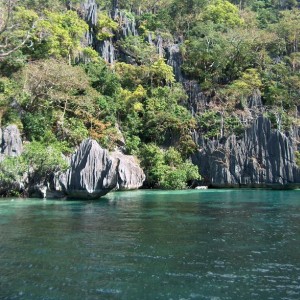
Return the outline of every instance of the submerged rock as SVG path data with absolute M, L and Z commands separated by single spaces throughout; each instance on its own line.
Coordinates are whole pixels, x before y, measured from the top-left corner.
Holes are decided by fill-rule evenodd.
M 295 164 L 294 146 L 290 138 L 277 130 L 272 130 L 270 121 L 263 117 L 259 117 L 250 128 L 246 130 L 241 138 L 233 135 L 222 141 L 209 141 L 203 142 L 196 154 L 193 157 L 193 162 L 198 165 L 201 175 L 206 179 L 207 183 L 214 187 L 240 187 L 244 186 L 249 187 L 284 187 L 288 188 L 300 185 L 300 168 Z

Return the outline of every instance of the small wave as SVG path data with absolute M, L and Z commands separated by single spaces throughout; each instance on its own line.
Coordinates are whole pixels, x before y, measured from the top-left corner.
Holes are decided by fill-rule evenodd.
M 102 288 L 98 288 L 100 289 L 96 289 L 97 294 L 98 293 L 105 294 L 120 294 L 121 292 L 121 290 L 116 289 Z

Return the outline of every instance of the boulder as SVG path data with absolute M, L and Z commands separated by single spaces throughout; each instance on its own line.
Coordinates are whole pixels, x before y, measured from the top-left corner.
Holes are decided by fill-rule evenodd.
M 272 130 L 270 121 L 260 115 L 249 129 L 248 128 L 240 138 L 234 135 L 234 134 L 220 141 L 202 141 L 197 152 L 192 158 L 194 163 L 198 165 L 201 175 L 206 179 L 206 183 L 214 187 L 281 187 L 295 187 L 300 185 L 299 167 L 296 165 L 294 153 L 295 146 L 290 138 L 277 130 Z
M 96 141 L 89 139 L 83 141 L 76 152 L 72 157 L 69 169 L 66 174 L 66 185 L 64 188 L 67 196 L 71 198 L 90 199 L 95 199 L 104 195 L 116 187 L 117 183 L 117 175 L 116 170 L 118 162 L 110 158 L 108 151 L 100 147 L 100 146 Z
M 116 190 L 128 190 L 137 189 L 141 187 L 146 177 L 143 171 L 139 165 L 136 158 L 133 156 L 125 155 L 118 151 L 116 151 L 111 154 L 111 156 L 116 162 L 117 168 L 116 173 L 117 171 L 117 181 Z

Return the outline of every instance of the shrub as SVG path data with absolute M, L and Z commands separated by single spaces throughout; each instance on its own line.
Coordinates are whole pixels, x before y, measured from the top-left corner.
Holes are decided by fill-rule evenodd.
M 18 196 L 22 189 L 22 184 L 20 184 L 23 180 L 23 176 L 27 169 L 26 163 L 23 157 L 7 157 L 2 161 L 0 163 L 0 195 L 11 196 Z
M 68 167 L 67 163 L 62 154 L 62 152 L 70 151 L 69 150 L 64 142 L 52 142 L 51 144 L 47 144 L 37 141 L 33 141 L 25 146 L 25 149 L 21 156 L 21 158 L 25 163 L 32 174 L 32 178 L 38 177 L 40 179 L 46 178 L 54 172 L 60 170 L 64 170 Z
M 197 167 L 188 161 L 184 161 L 181 155 L 175 148 L 171 147 L 168 150 L 164 151 L 154 144 L 149 144 L 142 147 L 140 154 L 141 162 L 144 169 L 147 177 L 147 181 L 149 186 L 163 189 L 183 189 L 187 188 L 187 183 L 190 181 L 195 180 L 200 178 Z
M 200 127 L 202 133 L 205 138 L 215 138 L 219 136 L 220 135 L 221 125 L 221 116 L 219 113 L 212 111 L 207 111 L 200 115 L 198 119 L 198 123 Z

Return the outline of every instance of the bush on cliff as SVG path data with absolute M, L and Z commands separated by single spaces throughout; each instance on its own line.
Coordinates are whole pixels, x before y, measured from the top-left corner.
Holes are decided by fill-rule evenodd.
M 146 181 L 148 186 L 151 187 L 165 189 L 184 189 L 188 187 L 187 184 L 194 180 L 200 179 L 200 176 L 198 172 L 198 168 L 189 161 L 184 161 L 181 155 L 175 148 L 171 147 L 167 150 L 164 151 L 154 144 L 148 144 L 143 146 L 140 152 L 141 163 L 146 175 Z
M 34 141 L 25 145 L 23 155 L 16 157 L 7 157 L 2 161 L 0 163 L 0 195 L 15 195 L 21 193 L 26 193 L 27 187 L 33 184 L 42 182 L 48 179 L 53 172 L 61 170 L 66 170 L 68 164 L 62 153 L 69 153 L 70 149 L 66 145 L 66 143 L 52 140 L 50 141 Z

